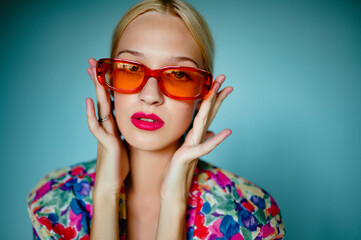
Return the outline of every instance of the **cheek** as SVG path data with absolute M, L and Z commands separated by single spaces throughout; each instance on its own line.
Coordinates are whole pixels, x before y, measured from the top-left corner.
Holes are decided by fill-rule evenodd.
M 173 122 L 177 125 L 173 127 L 178 129 L 178 131 L 182 134 L 187 130 L 189 126 L 192 121 L 196 108 L 196 104 L 193 102 L 179 102 L 178 106 L 175 106 L 171 108 L 172 110 Z
M 122 126 L 125 126 L 126 122 L 126 120 L 131 112 L 131 108 L 130 106 L 132 101 L 132 95 L 124 94 L 115 94 L 114 97 L 114 107 L 116 122 L 118 126 L 119 130 L 121 130 Z

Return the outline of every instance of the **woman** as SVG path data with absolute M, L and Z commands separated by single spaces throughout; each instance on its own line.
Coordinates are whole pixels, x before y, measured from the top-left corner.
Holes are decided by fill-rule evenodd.
M 140 3 L 127 12 L 115 29 L 110 59 L 90 59 L 88 72 L 95 85 L 98 104 L 98 121 L 92 99 L 86 99 L 86 105 L 89 128 L 98 141 L 98 153 L 97 160 L 61 169 L 46 176 L 28 196 L 29 213 L 37 236 L 42 239 L 166 239 L 261 239 L 283 239 L 284 231 L 281 216 L 276 203 L 268 193 L 244 179 L 197 159 L 211 151 L 232 133 L 228 128 L 215 135 L 207 130 L 223 101 L 232 91 L 232 87 L 220 88 L 225 79 L 224 75 L 217 76 L 212 83 L 213 42 L 206 23 L 196 11 L 180 0 L 169 1 L 153 0 Z M 112 96 L 114 100 L 114 117 L 111 101 Z

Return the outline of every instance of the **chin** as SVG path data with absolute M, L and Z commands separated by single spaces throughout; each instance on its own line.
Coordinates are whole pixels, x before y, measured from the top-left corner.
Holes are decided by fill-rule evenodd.
M 180 139 L 176 139 L 175 141 L 169 142 L 169 140 L 165 142 L 163 139 L 163 141 L 159 140 L 160 141 L 154 140 L 148 141 L 144 139 L 135 139 L 133 138 L 129 139 L 125 138 L 125 139 L 129 146 L 134 148 L 137 149 L 145 151 L 154 151 L 152 152 L 162 151 L 179 145 Z
M 123 136 L 125 140 L 128 144 L 129 146 L 140 150 L 149 151 L 160 151 L 175 147 L 176 146 L 178 147 L 180 141 L 183 134 L 177 134 L 180 136 L 173 136 L 171 139 L 168 133 L 168 135 L 158 135 L 153 133 L 155 132 L 151 132 L 147 133 L 139 134 L 140 133 L 134 134 L 134 133 L 129 135 L 125 134 Z

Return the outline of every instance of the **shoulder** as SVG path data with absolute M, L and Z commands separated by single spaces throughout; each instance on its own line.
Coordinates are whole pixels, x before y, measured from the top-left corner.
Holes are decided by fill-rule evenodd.
M 62 168 L 51 172 L 44 176 L 34 188 L 27 196 L 27 203 L 28 211 L 36 233 L 43 239 L 57 239 L 62 237 L 66 239 L 71 239 L 76 236 L 86 239 L 89 232 L 90 221 L 92 212 L 92 203 L 91 192 L 94 182 L 96 161 L 85 162 Z
M 200 160 L 197 167 L 193 181 L 192 190 L 190 195 L 191 199 L 195 200 L 197 207 L 195 214 L 196 219 L 194 229 L 194 237 L 201 239 L 205 235 L 211 238 L 230 239 L 282 239 L 285 232 L 281 216 L 280 210 L 275 200 L 267 191 L 245 179 L 230 172 Z

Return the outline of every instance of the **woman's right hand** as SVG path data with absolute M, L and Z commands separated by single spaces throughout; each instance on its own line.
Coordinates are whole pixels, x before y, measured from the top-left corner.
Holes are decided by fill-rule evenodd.
M 98 122 L 95 111 L 94 103 L 91 98 L 86 98 L 86 104 L 87 116 L 89 128 L 92 133 L 98 140 L 98 147 L 96 173 L 94 191 L 97 195 L 111 194 L 114 196 L 119 196 L 122 184 L 129 172 L 129 163 L 127 151 L 123 142 L 114 117 L 112 112 L 111 101 L 109 91 L 102 86 L 97 80 L 96 69 L 96 65 L 97 61 L 93 58 L 89 58 L 89 67 L 87 71 L 91 78 L 95 86 L 96 91 L 98 112 L 99 119 L 107 119 Z

